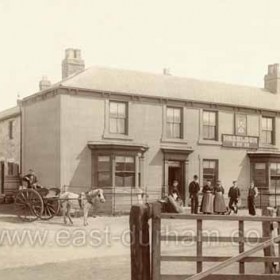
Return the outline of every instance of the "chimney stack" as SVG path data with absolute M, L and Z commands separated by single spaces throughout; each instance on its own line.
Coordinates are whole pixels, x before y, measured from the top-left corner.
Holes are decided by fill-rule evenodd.
M 279 64 L 270 64 L 272 65 L 268 65 L 268 73 L 265 75 L 264 80 L 264 88 L 269 91 L 276 94 L 280 93 L 280 69 Z
M 50 87 L 51 87 L 51 83 L 46 76 L 43 76 L 41 81 L 39 83 L 39 90 L 42 91 Z
M 69 48 L 65 50 L 65 57 L 63 61 L 62 62 L 62 79 L 64 79 L 75 73 L 83 71 L 85 69 L 85 65 L 84 60 L 81 59 L 81 51 L 82 50 L 78 49 Z

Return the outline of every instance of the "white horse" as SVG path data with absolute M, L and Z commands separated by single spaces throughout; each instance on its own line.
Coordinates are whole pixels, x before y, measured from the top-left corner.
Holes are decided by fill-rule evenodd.
M 63 219 L 65 224 L 67 224 L 67 217 L 69 220 L 70 224 L 74 224 L 70 216 L 70 212 L 71 208 L 75 206 L 77 207 L 79 205 L 81 209 L 83 209 L 84 222 L 84 226 L 88 225 L 87 219 L 89 210 L 93 205 L 99 202 L 103 203 L 106 201 L 102 189 L 95 189 L 87 192 L 83 192 L 80 194 L 69 192 L 61 193 L 60 198 L 63 214 Z

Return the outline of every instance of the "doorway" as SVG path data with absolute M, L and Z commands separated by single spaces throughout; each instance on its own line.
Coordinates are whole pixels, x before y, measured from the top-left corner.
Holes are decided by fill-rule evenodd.
M 185 203 L 185 195 L 184 176 L 183 163 L 179 161 L 168 161 L 168 193 L 170 193 L 172 189 L 172 185 L 174 180 L 177 180 L 178 182 L 178 189 L 180 196 Z
M 5 165 L 3 161 L 0 161 L 0 194 L 4 194 L 4 186 L 5 170 Z

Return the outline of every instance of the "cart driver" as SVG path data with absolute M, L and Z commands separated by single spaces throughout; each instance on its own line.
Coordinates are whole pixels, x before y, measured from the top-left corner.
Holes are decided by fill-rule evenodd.
M 31 188 L 37 188 L 38 184 L 37 186 L 38 181 L 34 171 L 31 169 L 29 169 L 28 174 L 25 175 L 22 180 L 26 182 L 27 182 L 28 186 L 26 187 Z

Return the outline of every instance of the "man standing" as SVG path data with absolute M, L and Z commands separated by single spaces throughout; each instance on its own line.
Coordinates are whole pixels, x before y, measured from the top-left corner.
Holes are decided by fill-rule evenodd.
M 198 181 L 198 176 L 196 175 L 194 175 L 193 180 L 189 185 L 189 194 L 191 201 L 191 213 L 193 214 L 197 214 L 198 212 L 198 192 L 200 191 L 200 187 Z
M 229 215 L 231 212 L 232 209 L 236 215 L 238 211 L 238 203 L 240 196 L 240 191 L 237 185 L 237 181 L 233 181 L 233 186 L 229 189 L 228 196 L 230 200 L 229 201 Z

